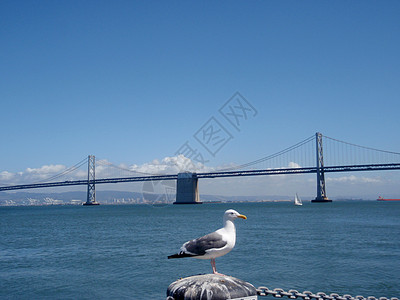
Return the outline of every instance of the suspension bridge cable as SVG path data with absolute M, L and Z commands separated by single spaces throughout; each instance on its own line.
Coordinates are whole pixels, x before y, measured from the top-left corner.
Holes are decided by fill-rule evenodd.
M 236 170 L 244 168 L 263 162 L 267 161 L 280 156 L 300 147 L 306 144 L 315 139 L 315 138 L 314 134 L 313 136 L 309 137 L 302 141 L 285 149 L 268 156 L 259 159 L 248 163 L 233 167 L 224 169 L 220 169 L 217 171 L 225 171 Z
M 41 180 L 33 182 L 33 184 L 39 183 L 48 182 L 60 177 L 68 174 L 76 170 L 82 166 L 83 165 L 87 164 L 87 158 L 84 158 L 84 159 L 80 161 L 74 165 L 66 169 L 59 173 Z M 11 186 L 15 184 L 13 184 L 3 185 L 2 183 L 2 186 Z
M 304 145 L 315 139 L 314 135 L 307 138 L 302 141 L 295 144 L 285 149 L 268 156 L 259 159 L 251 162 L 236 166 L 227 168 L 218 169 L 218 171 L 227 171 L 236 170 L 252 166 L 253 165 L 267 161 L 278 157 Z M 103 160 L 99 160 L 98 159 L 97 164 L 102 165 L 109 166 L 113 168 L 132 173 L 140 175 L 165 175 L 165 173 L 154 173 L 142 172 L 129 169 L 119 166 L 113 164 L 113 163 Z
M 345 144 L 351 146 L 353 146 L 369 150 L 377 151 L 380 152 L 390 154 L 400 155 L 400 152 L 396 152 L 383 150 L 370 147 L 363 146 L 347 142 L 343 141 L 333 138 L 323 135 L 323 137 L 324 137 L 331 140 Z
M 39 181 L 33 182 L 35 183 L 39 183 L 51 181 L 58 178 L 68 174 L 76 170 L 82 166 L 83 165 L 87 164 L 87 157 L 84 159 L 72 166 L 59 173 L 47 178 L 43 179 Z

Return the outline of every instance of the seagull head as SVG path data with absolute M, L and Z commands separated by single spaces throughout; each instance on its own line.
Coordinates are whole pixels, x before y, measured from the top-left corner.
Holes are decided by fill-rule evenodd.
M 224 216 L 224 221 L 228 220 L 232 221 L 236 219 L 237 218 L 246 219 L 248 218 L 244 215 L 240 214 L 236 211 L 232 209 L 228 209 L 230 210 L 225 211 Z

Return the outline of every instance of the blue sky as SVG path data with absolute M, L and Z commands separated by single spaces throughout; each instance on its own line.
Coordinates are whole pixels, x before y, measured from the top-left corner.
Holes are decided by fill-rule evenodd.
M 0 96 L 2 107 L 0 121 L 1 131 L 0 172 L 23 172 L 27 169 L 59 164 L 70 166 L 90 154 L 117 164 L 140 165 L 170 157 L 187 141 L 200 148 L 193 136 L 212 116 L 218 119 L 234 137 L 213 157 L 207 157 L 211 166 L 233 163 L 245 163 L 276 152 L 308 137 L 318 131 L 328 136 L 357 144 L 399 152 L 400 38 L 400 1 L 105 1 L 0 1 Z M 218 111 L 238 91 L 258 112 L 243 123 L 239 131 L 230 126 Z

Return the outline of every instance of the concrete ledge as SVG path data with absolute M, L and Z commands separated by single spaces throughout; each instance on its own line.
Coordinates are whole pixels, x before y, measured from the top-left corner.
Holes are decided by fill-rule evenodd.
M 171 283 L 167 290 L 167 299 L 180 300 L 215 300 L 238 299 L 246 299 L 257 300 L 257 295 L 256 288 L 251 284 L 235 277 L 212 274 L 207 274 L 203 275 L 198 275 L 184 278 Z

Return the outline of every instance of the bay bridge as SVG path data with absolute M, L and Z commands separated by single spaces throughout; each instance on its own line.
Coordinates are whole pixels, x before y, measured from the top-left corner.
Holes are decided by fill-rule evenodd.
M 117 175 L 109 175 L 102 178 L 96 178 L 96 167 L 95 156 L 91 155 L 73 166 L 40 182 L 0 186 L 0 191 L 5 191 L 83 185 L 87 185 L 87 198 L 85 204 L 90 205 L 97 204 L 96 199 L 95 187 L 99 184 L 105 184 L 129 182 L 148 182 L 176 180 L 176 204 L 186 204 L 201 203 L 199 199 L 198 184 L 198 179 L 210 178 L 277 175 L 292 174 L 316 174 L 316 198 L 311 202 L 331 202 L 326 193 L 325 173 L 344 172 L 367 171 L 400 170 L 400 153 L 353 144 L 325 136 L 317 132 L 316 134 L 279 152 L 245 164 L 237 165 L 227 168 L 204 172 L 180 170 L 177 174 L 156 174 L 142 173 L 134 168 L 117 166 L 105 161 L 98 161 L 97 165 L 103 175 L 106 168 L 120 171 Z M 76 173 L 79 168 L 87 165 L 87 173 L 84 179 L 76 180 Z

